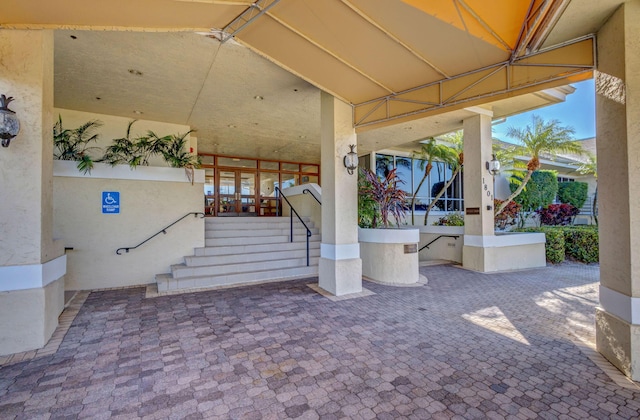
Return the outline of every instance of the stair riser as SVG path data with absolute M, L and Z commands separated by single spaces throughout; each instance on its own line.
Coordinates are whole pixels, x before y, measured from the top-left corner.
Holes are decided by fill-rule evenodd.
M 221 238 L 205 238 L 205 247 L 220 246 L 241 245 L 264 244 L 278 244 L 290 242 L 288 234 L 287 236 L 254 237 L 243 237 Z M 294 242 L 306 242 L 306 235 L 294 235 Z M 310 241 L 314 237 L 310 237 Z
M 248 273 L 254 271 L 275 270 L 283 268 L 293 268 L 306 266 L 306 256 L 303 258 L 295 258 L 283 260 L 268 261 L 264 261 L 252 263 L 242 263 L 217 266 L 203 266 L 189 267 L 180 265 L 172 267 L 172 274 L 174 278 L 180 278 L 202 276 L 211 276 L 238 273 Z M 318 265 L 318 257 L 310 258 L 310 265 Z
M 306 267 L 307 266 L 290 269 L 285 269 L 262 272 L 245 273 L 217 276 L 206 276 L 202 277 L 181 279 L 161 278 L 157 278 L 158 288 L 159 293 L 174 290 L 203 288 L 221 286 L 227 286 L 253 283 L 274 280 L 283 280 L 301 278 L 309 276 L 316 276 L 318 273 L 318 266 Z
M 221 265 L 245 263 L 251 263 L 289 258 L 306 258 L 306 246 L 304 249 L 266 252 L 214 256 L 210 256 L 194 257 L 196 256 L 185 257 L 185 264 L 190 267 Z M 320 257 L 320 248 L 309 249 L 310 257 Z

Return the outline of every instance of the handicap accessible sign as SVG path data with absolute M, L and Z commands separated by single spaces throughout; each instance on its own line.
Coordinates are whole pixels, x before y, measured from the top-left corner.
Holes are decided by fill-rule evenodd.
M 102 193 L 102 214 L 120 214 L 120 193 L 113 191 L 106 191 Z

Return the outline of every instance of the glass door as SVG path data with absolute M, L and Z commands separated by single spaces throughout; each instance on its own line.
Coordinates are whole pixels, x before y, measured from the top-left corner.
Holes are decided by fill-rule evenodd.
M 257 216 L 256 203 L 256 173 L 240 170 L 232 170 L 220 169 L 218 179 L 218 216 Z

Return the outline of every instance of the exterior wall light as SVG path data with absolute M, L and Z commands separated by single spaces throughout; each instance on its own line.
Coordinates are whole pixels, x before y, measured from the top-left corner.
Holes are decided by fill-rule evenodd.
M 0 97 L 0 136 L 2 147 L 8 147 L 11 140 L 19 133 L 20 127 L 19 121 L 14 112 L 8 108 L 9 103 L 13 101 L 13 97 L 6 97 L 3 93 Z
M 497 159 L 495 155 L 496 154 L 492 154 L 492 160 L 486 162 L 486 168 L 489 172 L 493 176 L 497 175 L 500 171 L 500 167 L 501 167 L 500 163 Z
M 357 146 L 355 145 L 349 145 L 350 149 L 350 150 L 346 155 L 343 160 L 344 165 L 347 169 L 348 173 L 351 175 L 353 174 L 355 169 L 357 169 L 358 165 L 358 158 L 357 153 L 353 149 Z

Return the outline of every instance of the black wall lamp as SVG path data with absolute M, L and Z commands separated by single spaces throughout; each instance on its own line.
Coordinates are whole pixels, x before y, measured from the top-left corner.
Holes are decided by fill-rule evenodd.
M 501 167 L 500 163 L 497 159 L 495 155 L 496 154 L 492 154 L 492 160 L 486 162 L 486 168 L 491 174 L 493 176 L 497 175 L 500 171 L 500 167 Z
M 8 108 L 9 103 L 13 101 L 13 97 L 6 97 L 3 93 L 0 97 L 0 136 L 2 147 L 8 147 L 11 140 L 19 134 L 20 124 L 15 112 Z
M 358 165 L 358 158 L 357 153 L 353 149 L 357 146 L 355 145 L 349 145 L 350 149 L 350 150 L 345 156 L 343 160 L 344 165 L 347 169 L 348 173 L 351 175 L 353 174 L 355 169 L 357 169 Z

